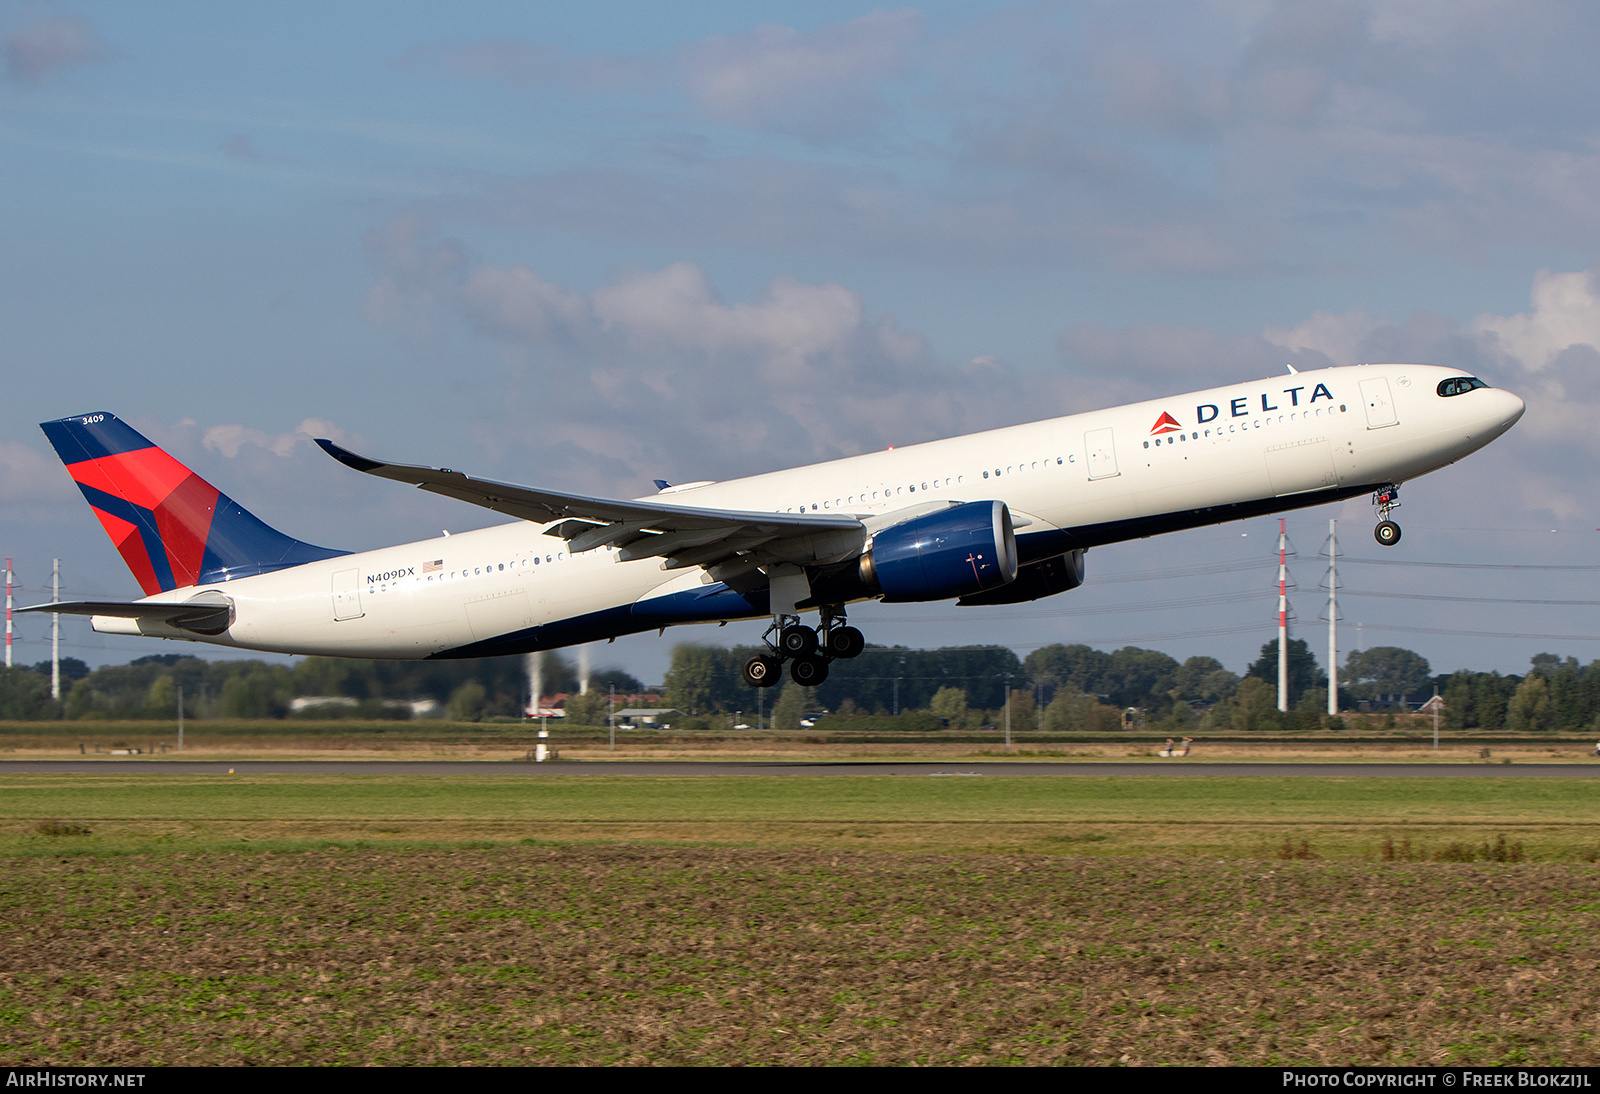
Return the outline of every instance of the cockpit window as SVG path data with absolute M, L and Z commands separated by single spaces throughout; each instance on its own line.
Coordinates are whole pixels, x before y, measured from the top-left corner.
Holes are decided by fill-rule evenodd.
M 1477 388 L 1487 388 L 1491 386 L 1476 377 L 1456 377 L 1441 381 L 1437 388 L 1438 396 L 1445 397 L 1458 395 Z

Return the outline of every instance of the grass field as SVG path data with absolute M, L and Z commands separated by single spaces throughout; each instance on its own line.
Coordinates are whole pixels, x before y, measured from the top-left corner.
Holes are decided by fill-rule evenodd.
M 1381 859 L 1385 840 L 1427 856 L 1455 845 L 1507 838 L 1521 844 L 1528 861 L 1586 861 L 1600 853 L 1600 793 L 1591 779 L 1210 777 L 798 776 L 675 777 L 582 775 L 239 775 L 171 774 L 0 775 L 0 854 L 60 853 L 65 845 L 87 852 L 237 849 L 251 843 L 287 848 L 356 841 L 369 845 L 448 846 L 470 841 L 657 842 L 781 848 L 800 847 L 934 851 L 1013 851 L 1272 858 L 1286 839 L 1323 859 Z M 35 832 L 37 821 L 87 824 L 93 834 L 65 840 Z
M 825 777 L 146 775 L 0 775 L 0 915 L 0 1042 L 12 1064 L 313 1063 L 871 1063 L 1600 1064 L 1600 1011 L 1591 990 L 1600 964 L 1600 805 L 1592 779 Z

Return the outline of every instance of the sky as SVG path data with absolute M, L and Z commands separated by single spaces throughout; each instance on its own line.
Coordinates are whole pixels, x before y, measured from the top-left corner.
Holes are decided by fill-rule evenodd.
M 1330 364 L 1411 361 L 1459 368 L 1524 396 L 1529 410 L 1513 432 L 1459 464 L 1405 485 L 1399 547 L 1377 547 L 1367 499 L 1288 514 L 1296 630 L 1325 661 L 1327 522 L 1340 521 L 1342 648 L 1402 645 L 1435 667 L 1524 672 L 1533 653 L 1600 658 L 1595 466 L 1600 397 L 1600 11 L 1593 4 L 1488 0 L 948 3 L 889 9 L 851 3 L 327 4 L 0 3 L 0 551 L 16 559 L 19 605 L 47 600 L 51 558 L 62 559 L 63 597 L 137 596 L 137 588 L 36 426 L 86 410 L 115 412 L 275 527 L 313 543 L 358 550 L 496 523 L 495 515 L 342 469 L 310 443 L 325 435 L 366 454 L 562 490 L 633 498 L 666 481 L 720 479 Z M 873 642 L 924 647 L 998 643 L 1025 653 L 1055 641 L 1211 655 L 1239 673 L 1275 635 L 1277 520 L 1265 518 L 1093 550 L 1084 588 L 1023 607 L 857 606 L 850 615 Z M 590 658 L 658 681 L 676 641 L 753 642 L 760 625 L 632 636 Z M 67 620 L 64 652 L 96 664 L 206 648 L 99 636 Z M 48 657 L 48 620 L 21 618 L 17 661 Z

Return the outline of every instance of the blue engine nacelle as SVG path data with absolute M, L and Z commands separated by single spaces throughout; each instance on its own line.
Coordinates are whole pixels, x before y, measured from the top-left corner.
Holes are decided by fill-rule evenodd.
M 998 588 L 1014 580 L 1018 572 L 1018 553 L 1009 510 L 1002 501 L 983 501 L 967 503 L 905 521 L 875 534 L 858 567 L 862 581 L 889 603 L 951 599 Z

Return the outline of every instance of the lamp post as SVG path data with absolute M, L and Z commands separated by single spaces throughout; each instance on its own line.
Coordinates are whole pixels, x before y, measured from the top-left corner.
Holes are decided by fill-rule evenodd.
M 1008 672 L 1003 675 L 1005 686 L 1004 722 L 1005 726 L 1005 749 L 1008 754 L 1012 751 L 1011 736 L 1011 692 L 1010 683 L 1013 675 Z

